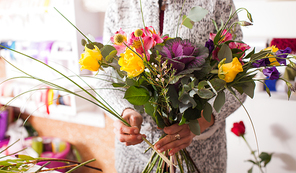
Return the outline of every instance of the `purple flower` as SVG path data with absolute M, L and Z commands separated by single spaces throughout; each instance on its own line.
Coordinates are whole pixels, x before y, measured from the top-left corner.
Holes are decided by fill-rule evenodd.
M 256 68 L 262 67 L 266 67 L 267 66 L 271 63 L 270 62 L 268 58 L 265 58 L 257 60 L 255 63 L 252 63 L 252 66 Z
M 286 59 L 284 58 L 287 58 L 288 54 L 291 53 L 292 49 L 291 51 L 291 48 L 287 47 L 286 49 L 282 50 L 278 50 L 276 53 L 277 57 L 280 57 L 278 58 L 277 59 L 278 63 L 281 64 L 286 65 Z
M 168 64 L 171 65 L 173 69 L 176 69 L 176 74 L 187 74 L 191 73 L 196 70 L 200 70 L 205 62 L 205 60 L 208 56 L 209 52 L 207 48 L 201 45 L 196 45 L 192 43 L 188 40 L 187 39 L 183 40 L 180 38 L 176 38 L 174 39 L 168 40 L 163 47 L 161 52 L 160 53 L 165 60 L 168 60 Z
M 270 80 L 274 80 L 279 79 L 280 75 L 280 74 L 276 67 L 274 66 L 272 67 L 263 69 L 263 74 L 269 78 Z
M 209 50 L 209 54 L 211 54 L 214 48 L 214 43 L 210 38 L 205 44 L 205 48 L 206 46 Z

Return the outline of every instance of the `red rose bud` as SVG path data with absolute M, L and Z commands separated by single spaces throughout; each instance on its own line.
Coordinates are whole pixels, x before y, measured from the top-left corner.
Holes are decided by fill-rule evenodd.
M 234 123 L 232 128 L 231 131 L 232 132 L 236 135 L 239 136 L 243 136 L 245 133 L 245 126 L 243 122 L 243 121 L 238 122 L 240 123 Z

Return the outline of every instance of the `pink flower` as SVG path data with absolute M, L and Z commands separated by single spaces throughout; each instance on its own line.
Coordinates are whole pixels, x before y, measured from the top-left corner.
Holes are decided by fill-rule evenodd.
M 143 47 L 141 43 L 140 38 L 135 36 L 133 31 L 130 35 L 128 42 L 128 45 L 134 48 L 135 48 L 136 52 L 140 54 L 146 53 L 147 57 L 148 55 L 148 59 L 149 61 L 149 57 L 148 50 L 154 47 L 156 44 L 164 42 L 163 41 L 163 40 L 159 34 L 157 34 L 153 27 L 149 26 L 151 27 L 146 27 L 144 31 L 144 29 L 140 29 L 143 31 L 143 35 L 141 37 L 143 41 L 144 47 L 144 48 L 146 52 L 144 52 Z
M 250 46 L 246 44 L 242 43 L 235 42 L 231 42 L 230 44 L 229 42 L 229 48 L 232 49 L 238 49 L 242 51 L 240 52 L 237 53 L 241 53 L 251 48 L 250 47 Z M 240 61 L 241 61 L 245 54 L 244 52 L 241 57 L 238 57 Z
M 113 47 L 117 50 L 117 54 L 118 56 L 126 50 L 126 46 L 122 43 L 120 44 L 116 44 L 114 41 L 114 37 L 116 34 L 120 34 L 124 36 L 124 42 L 128 41 L 127 40 L 127 36 L 125 32 L 120 28 L 119 31 L 116 32 L 115 35 L 110 38 L 110 40 L 113 44 Z
M 232 36 L 231 33 L 227 32 L 227 30 L 224 30 L 222 33 L 221 37 L 224 36 L 224 37 L 220 43 L 223 43 L 227 41 L 232 40 Z M 214 40 L 214 39 L 217 34 L 210 33 L 210 38 L 213 42 Z

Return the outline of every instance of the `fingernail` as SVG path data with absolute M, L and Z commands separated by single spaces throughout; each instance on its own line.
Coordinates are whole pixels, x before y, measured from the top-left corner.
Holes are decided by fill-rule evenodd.
M 165 150 L 162 148 L 157 151 L 162 152 Z
M 160 145 L 156 145 L 155 147 L 156 149 L 160 148 Z
M 134 132 L 136 134 L 140 133 L 139 132 L 138 129 L 135 129 Z
M 139 135 L 138 134 L 137 139 L 141 140 L 139 139 L 142 139 L 142 137 L 143 136 Z
M 175 154 L 173 153 L 169 153 L 170 156 L 173 156 Z

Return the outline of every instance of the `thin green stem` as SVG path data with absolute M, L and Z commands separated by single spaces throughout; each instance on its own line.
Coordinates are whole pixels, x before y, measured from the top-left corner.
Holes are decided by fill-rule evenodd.
M 146 34 L 147 36 L 148 34 L 147 33 L 145 24 L 144 19 L 143 10 L 142 5 L 142 1 L 140 0 L 140 7 L 141 11 L 142 19 L 144 30 Z
M 256 144 L 256 146 L 259 154 L 259 146 L 257 136 L 253 122 L 249 113 L 242 102 L 241 101 L 232 90 L 231 90 L 226 86 L 225 86 L 228 91 L 230 91 L 231 94 L 238 100 L 245 111 L 246 112 L 251 124 L 252 128 L 252 129 L 254 133 Z
M 257 165 L 262 173 L 263 173 L 263 172 L 260 162 L 258 162 L 258 160 L 256 156 L 254 151 L 253 151 L 251 147 L 245 138 L 243 134 L 242 137 L 246 143 L 251 152 L 251 153 L 254 157 L 255 161 L 257 164 Z
M 70 173 L 79 168 L 87 164 L 96 160 L 97 159 L 93 159 L 89 160 L 80 164 L 77 166 L 73 168 L 66 172 L 66 173 Z
M 179 16 L 178 25 L 177 23 L 176 37 L 178 37 L 178 35 L 179 25 L 181 28 L 180 24 L 182 16 L 184 5 L 186 1 L 187 0 L 185 0 L 182 5 L 182 6 Z

